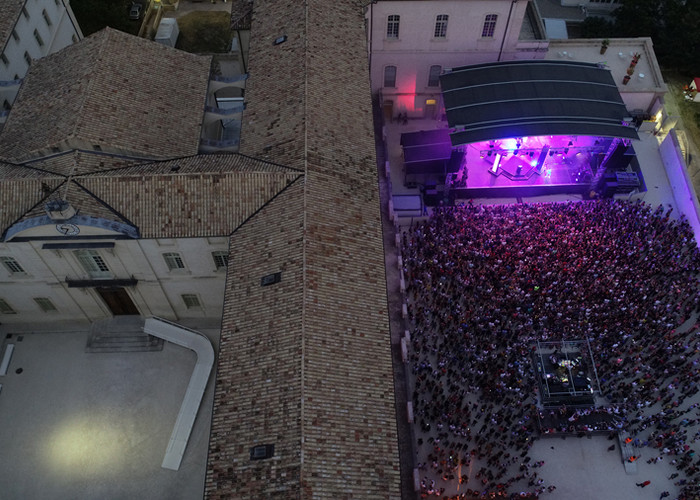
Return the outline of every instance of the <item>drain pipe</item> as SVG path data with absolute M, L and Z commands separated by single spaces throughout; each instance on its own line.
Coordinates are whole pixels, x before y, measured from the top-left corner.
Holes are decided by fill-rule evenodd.
M 505 29 L 501 44 L 497 61 L 501 62 L 501 59 L 506 39 L 509 30 L 511 18 L 513 11 L 514 7 L 518 0 L 512 0 L 509 11 L 508 17 L 506 23 Z

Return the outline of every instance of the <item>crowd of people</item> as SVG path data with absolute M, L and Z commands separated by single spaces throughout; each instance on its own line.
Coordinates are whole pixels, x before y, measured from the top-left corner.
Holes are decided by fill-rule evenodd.
M 485 206 L 473 204 L 437 208 L 427 221 L 412 225 L 402 233 L 402 254 L 411 337 L 410 357 L 412 398 L 416 425 L 418 463 L 423 496 L 445 499 L 472 498 L 534 498 L 557 489 L 539 476 L 540 467 L 530 463 L 529 449 L 540 434 L 537 384 L 530 355 L 534 342 L 589 339 L 605 403 L 591 412 L 614 412 L 615 427 L 628 431 L 641 451 L 648 446 L 657 456 L 669 455 L 678 469 L 678 499 L 700 498 L 700 462 L 691 446 L 700 435 L 697 405 L 693 403 L 700 368 L 700 324 L 694 323 L 700 304 L 700 254 L 689 224 L 682 218 L 672 218 L 671 209 L 653 208 L 641 202 L 601 200 L 576 202 Z

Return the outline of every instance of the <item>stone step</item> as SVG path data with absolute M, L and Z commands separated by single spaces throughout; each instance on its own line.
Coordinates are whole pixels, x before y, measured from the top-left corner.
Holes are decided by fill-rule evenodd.
M 115 334 L 111 333 L 102 335 L 98 334 L 89 336 L 85 351 L 90 353 L 140 352 L 161 351 L 163 348 L 164 341 L 156 337 L 142 333 L 128 332 L 121 334 Z

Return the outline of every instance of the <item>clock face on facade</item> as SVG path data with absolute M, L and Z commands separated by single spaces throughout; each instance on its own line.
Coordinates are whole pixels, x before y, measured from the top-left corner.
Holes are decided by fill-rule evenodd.
M 60 233 L 66 236 L 73 236 L 79 234 L 80 230 L 78 226 L 74 224 L 66 223 L 56 224 L 56 230 Z

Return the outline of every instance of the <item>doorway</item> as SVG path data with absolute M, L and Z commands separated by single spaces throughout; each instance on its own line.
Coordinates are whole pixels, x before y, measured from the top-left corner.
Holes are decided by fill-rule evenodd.
M 383 113 L 384 123 L 392 123 L 393 121 L 393 100 L 385 100 L 383 103 L 382 110 L 383 108 Z
M 427 99 L 425 103 L 425 118 L 428 119 L 434 119 L 436 116 L 436 109 L 437 103 L 436 99 Z
M 123 315 L 140 315 L 139 311 L 126 290 L 126 289 L 119 287 L 109 288 L 99 287 L 95 289 L 104 301 L 114 316 Z

